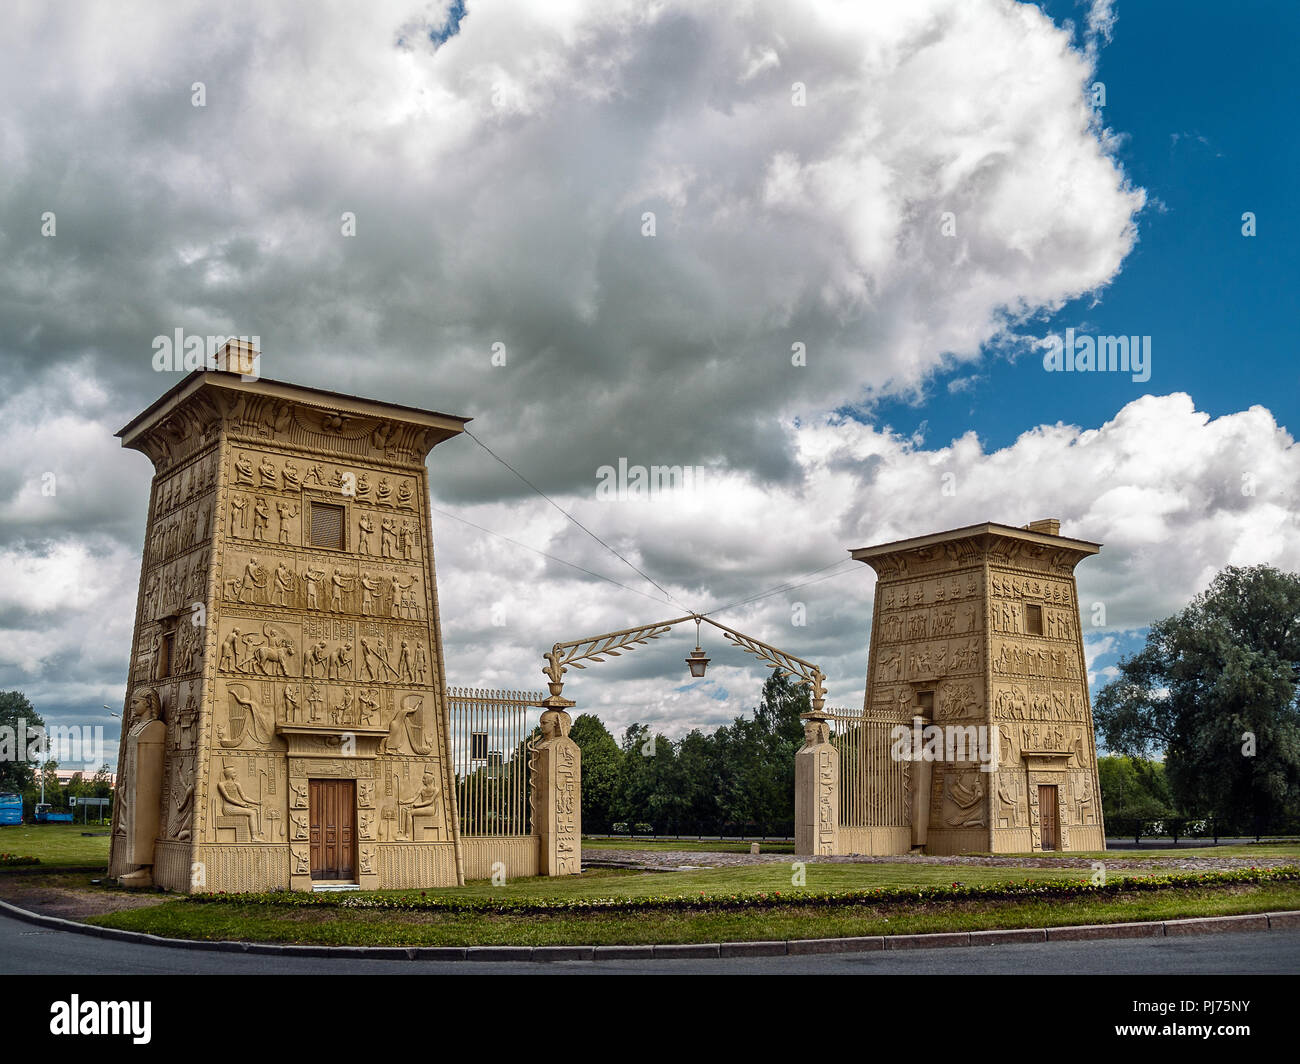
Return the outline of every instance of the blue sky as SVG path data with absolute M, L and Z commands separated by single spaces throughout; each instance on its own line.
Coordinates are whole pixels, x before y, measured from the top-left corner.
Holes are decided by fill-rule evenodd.
M 990 358 L 973 372 L 964 366 L 933 380 L 920 403 L 880 402 L 870 414 L 909 435 L 925 424 L 925 441 L 935 446 L 974 428 L 987 449 L 1007 446 L 1023 430 L 1045 422 L 1098 426 L 1138 394 L 1187 391 L 1200 409 L 1218 417 L 1262 402 L 1293 433 L 1300 424 L 1300 373 L 1295 330 L 1300 282 L 1300 215 L 1294 210 L 1300 146 L 1294 109 L 1295 71 L 1300 58 L 1300 4 L 1244 0 L 1229 7 L 1205 2 L 1120 4 L 1112 38 L 1099 52 L 1098 78 L 1106 87 L 1105 125 L 1123 139 L 1117 155 L 1133 184 L 1147 189 L 1148 203 L 1138 221 L 1139 241 L 1113 282 L 1100 293 L 1070 302 L 1044 322 L 1027 327 L 1040 335 L 1074 327 L 1077 332 L 1152 336 L 1152 376 L 1146 384 L 1112 373 L 1046 375 L 1037 356 L 1023 353 L 1015 360 Z M 1059 24 L 1084 19 L 1082 6 L 1066 0 L 1039 5 Z M 1243 237 L 1241 215 L 1248 210 L 1256 214 L 1257 236 Z M 974 376 L 969 388 L 950 393 L 949 382 Z

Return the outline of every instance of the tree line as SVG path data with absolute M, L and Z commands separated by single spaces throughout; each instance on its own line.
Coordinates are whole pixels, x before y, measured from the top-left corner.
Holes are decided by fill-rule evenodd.
M 597 717 L 584 713 L 574 720 L 570 735 L 582 750 L 582 811 L 584 832 L 597 833 L 616 831 L 656 832 L 750 833 L 791 834 L 793 829 L 794 755 L 805 739 L 800 714 L 810 709 L 808 690 L 776 672 L 767 679 L 751 716 L 743 716 L 707 735 L 697 728 L 675 741 L 641 723 L 633 723 L 618 741 Z
M 1179 613 L 1151 625 L 1142 651 L 1118 662 L 1119 676 L 1095 694 L 1094 720 L 1102 745 L 1131 762 L 1112 774 L 1112 795 L 1129 795 L 1114 817 L 1168 817 L 1191 821 L 1212 820 L 1222 833 L 1290 833 L 1300 830 L 1300 575 L 1261 565 L 1225 568 Z M 1163 760 L 1159 770 L 1152 768 L 1152 757 Z
M 1151 625 L 1142 651 L 1118 662 L 1118 677 L 1095 693 L 1094 714 L 1099 744 L 1111 753 L 1098 761 L 1104 814 L 1108 828 L 1127 834 L 1135 823 L 1208 825 L 1226 834 L 1300 832 L 1300 576 L 1262 566 L 1225 568 L 1182 612 Z M 575 720 L 571 734 L 582 750 L 584 830 L 695 830 L 695 825 L 774 830 L 793 823 L 794 755 L 804 738 L 799 714 L 809 709 L 808 691 L 782 675 L 772 674 L 753 713 L 707 735 L 696 729 L 675 742 L 637 722 L 617 741 L 597 718 L 586 713 Z
M 103 768 L 93 774 L 77 773 L 65 784 L 61 784 L 56 774 L 60 764 L 52 758 L 39 762 L 33 762 L 17 749 L 16 736 L 22 732 L 30 736 L 39 728 L 45 728 L 44 720 L 21 691 L 0 692 L 0 729 L 8 729 L 7 736 L 15 736 L 12 747 L 0 741 L 4 756 L 0 756 L 0 794 L 16 793 L 22 795 L 25 817 L 30 820 L 41 797 L 41 784 L 44 779 L 44 801 L 56 811 L 66 811 L 70 806 L 70 799 L 86 797 L 111 797 L 113 793 L 109 769 Z

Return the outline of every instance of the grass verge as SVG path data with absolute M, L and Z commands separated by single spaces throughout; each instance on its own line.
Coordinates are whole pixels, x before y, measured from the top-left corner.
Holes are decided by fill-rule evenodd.
M 663 911 L 628 913 L 536 913 L 347 911 L 345 918 L 334 908 L 279 908 L 265 904 L 230 902 L 209 905 L 181 899 L 157 906 L 96 916 L 87 922 L 171 937 L 333 945 L 497 945 L 630 944 L 770 940 L 1055 926 L 1236 914 L 1300 908 L 1300 881 L 1179 887 L 1153 891 L 1121 891 L 1105 897 L 1015 900 L 961 899 L 836 907 L 794 906 L 777 910 Z
M 36 824 L 0 827 L 0 851 L 17 856 L 38 858 L 43 867 L 107 867 L 109 847 L 108 825 L 101 827 L 93 823 L 86 826 L 78 824 Z

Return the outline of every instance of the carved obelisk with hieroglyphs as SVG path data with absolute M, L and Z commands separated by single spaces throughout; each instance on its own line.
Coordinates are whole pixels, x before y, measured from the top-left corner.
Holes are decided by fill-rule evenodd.
M 988 523 L 855 550 L 851 556 L 872 566 L 878 574 L 864 709 L 860 797 L 842 796 L 849 808 L 862 811 L 858 822 L 839 826 L 838 852 L 901 853 L 913 848 L 936 854 L 1105 849 L 1094 735 L 1074 567 L 1100 549 L 1097 543 L 1060 536 L 1058 520 L 1045 520 L 1020 528 Z M 902 761 L 889 737 L 901 725 L 944 740 L 941 756 L 917 756 Z
M 109 874 L 178 890 L 246 891 L 352 882 L 369 889 L 455 885 L 461 876 L 425 463 L 431 448 L 461 432 L 466 419 L 257 378 L 252 348 L 232 340 L 212 368 L 191 373 L 118 433 L 124 446 L 144 452 L 155 465 L 128 685 L 128 717 L 155 692 L 167 730 L 159 786 L 128 777 L 130 719 L 124 719 L 121 798 L 114 822 Z M 151 855 L 125 845 L 133 795 L 158 794 L 158 831 Z

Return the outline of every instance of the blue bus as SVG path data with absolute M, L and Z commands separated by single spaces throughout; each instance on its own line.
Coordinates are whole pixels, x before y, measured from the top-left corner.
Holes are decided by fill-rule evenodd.
M 23 804 L 21 795 L 14 793 L 0 794 L 0 826 L 11 826 L 23 824 Z

